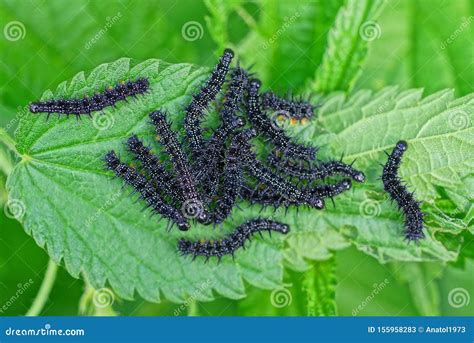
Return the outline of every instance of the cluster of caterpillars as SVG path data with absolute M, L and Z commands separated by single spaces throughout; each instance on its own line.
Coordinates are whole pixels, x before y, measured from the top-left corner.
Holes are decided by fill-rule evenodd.
M 185 110 L 184 127 L 186 133 L 184 143 L 173 130 L 165 111 L 158 109 L 149 114 L 150 122 L 154 127 L 159 143 L 167 157 L 166 162 L 134 134 L 125 143 L 135 162 L 134 166 L 124 163 L 113 150 L 105 155 L 105 166 L 134 190 L 152 211 L 169 221 L 168 229 L 175 225 L 182 231 L 190 230 L 193 220 L 205 225 L 217 225 L 222 223 L 241 200 L 260 205 L 274 207 L 305 206 L 320 209 L 325 208 L 325 199 L 332 199 L 352 187 L 352 181 L 360 183 L 365 181 L 364 173 L 341 161 L 321 161 L 317 159 L 317 147 L 297 143 L 268 115 L 267 111 L 282 112 L 287 118 L 311 120 L 317 106 L 301 99 L 285 99 L 269 91 L 260 93 L 261 82 L 238 65 L 231 69 L 234 52 L 226 49 L 204 85 L 194 95 Z M 103 109 L 129 97 L 147 93 L 149 89 L 148 79 L 140 78 L 134 81 L 128 81 L 87 98 L 38 102 L 30 104 L 30 111 L 62 114 L 79 116 Z M 215 255 L 219 260 L 226 255 L 233 255 L 255 233 L 275 231 L 284 234 L 289 232 L 289 225 L 258 217 L 238 226 L 233 233 L 219 240 L 178 241 L 178 250 L 182 255 L 203 256 L 207 259 Z M 419 205 L 401 184 L 396 174 L 402 153 L 406 148 L 406 143 L 398 143 L 387 164 L 384 168 L 383 181 L 386 190 L 398 204 L 405 214 L 406 222 L 406 238 L 415 241 L 423 237 L 422 214 Z M 209 136 L 201 123 L 212 103 L 218 109 L 220 124 Z M 253 151 L 253 140 L 262 139 L 273 148 L 264 159 Z M 329 177 L 340 177 L 331 183 Z

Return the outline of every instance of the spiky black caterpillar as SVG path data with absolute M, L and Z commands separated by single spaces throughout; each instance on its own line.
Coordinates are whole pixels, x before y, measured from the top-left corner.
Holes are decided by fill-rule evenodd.
M 156 132 L 159 137 L 159 141 L 164 147 L 170 158 L 184 200 L 183 205 L 183 211 L 187 213 L 189 217 L 195 218 L 199 221 L 204 223 L 209 220 L 209 216 L 197 188 L 194 176 L 191 172 L 187 157 L 184 153 L 178 140 L 170 125 L 167 121 L 166 116 L 162 111 L 158 110 L 151 113 L 149 116 L 155 127 Z
M 211 198 L 216 195 L 218 189 L 219 175 L 222 171 L 223 157 L 226 141 L 236 130 L 244 125 L 244 121 L 236 115 L 242 101 L 243 96 L 248 84 L 248 76 L 244 69 L 237 67 L 232 72 L 228 87 L 224 97 L 223 107 L 220 112 L 221 124 L 214 132 L 207 144 L 204 153 L 200 154 L 196 167 L 198 171 L 198 180 L 203 186 L 205 193 Z
M 286 157 L 304 160 L 314 160 L 316 155 L 316 148 L 297 144 L 292 142 L 290 138 L 285 134 L 283 130 L 274 123 L 262 112 L 259 100 L 259 95 L 258 93 L 261 85 L 260 81 L 254 79 L 250 81 L 248 89 L 248 116 L 250 121 L 257 132 L 269 138 L 278 150 L 283 153 Z
M 29 107 L 31 113 L 48 113 L 48 116 L 53 113 L 79 116 L 84 115 L 91 115 L 92 112 L 100 111 L 109 106 L 114 106 L 119 101 L 125 100 L 126 98 L 146 93 L 149 89 L 149 81 L 145 78 L 138 78 L 137 80 L 133 81 L 122 82 L 114 87 L 111 86 L 101 93 L 97 93 L 90 97 L 87 96 L 80 99 L 64 99 L 50 100 L 43 102 L 32 102 Z
M 122 163 L 114 151 L 109 151 L 105 157 L 106 167 L 110 170 L 114 171 L 117 177 L 121 178 L 124 182 L 132 187 L 135 191 L 139 193 L 141 198 L 147 202 L 147 207 L 151 208 L 153 212 L 159 214 L 164 217 L 167 218 L 177 225 L 180 230 L 185 231 L 189 229 L 189 224 L 183 214 L 175 208 L 165 203 L 161 196 L 160 196 L 151 183 L 142 175 L 137 172 L 134 168 Z
M 208 142 L 204 153 L 200 157 L 193 169 L 196 170 L 198 183 L 202 185 L 205 192 L 210 198 L 217 194 L 219 181 L 219 176 L 222 172 L 223 155 L 226 145 L 226 141 L 236 130 L 244 125 L 243 121 L 240 118 L 236 117 L 230 122 L 223 122 L 215 131 Z
M 267 187 L 263 188 L 260 187 L 264 185 L 260 185 L 256 188 L 248 185 L 243 185 L 240 190 L 240 197 L 244 200 L 248 201 L 252 204 L 256 204 L 261 205 L 265 207 L 267 206 L 275 208 L 283 207 L 287 208 L 291 206 L 304 206 L 308 204 L 294 199 L 288 199 L 281 195 L 271 190 Z
M 365 176 L 363 172 L 355 169 L 350 165 L 337 161 L 320 162 L 314 166 L 306 167 L 299 163 L 277 157 L 273 152 L 266 158 L 269 164 L 285 174 L 289 176 L 295 177 L 301 180 L 310 180 L 310 181 L 322 179 L 332 176 L 341 175 L 350 177 L 354 180 L 361 183 L 365 182 Z
M 407 143 L 404 141 L 399 141 L 391 153 L 388 157 L 387 163 L 384 165 L 382 179 L 385 190 L 397 204 L 399 209 L 403 212 L 405 220 L 405 238 L 410 241 L 417 241 L 420 239 L 424 238 L 423 227 L 423 217 L 424 215 L 420 208 L 420 203 L 415 200 L 412 193 L 407 190 L 406 186 L 402 184 L 401 180 L 398 175 L 398 170 L 401 163 L 401 159 L 407 148 Z
M 323 198 L 332 198 L 348 190 L 352 187 L 351 179 L 344 179 L 333 184 L 329 184 L 317 185 L 310 188 L 310 192 L 316 196 Z
M 260 97 L 263 108 L 267 109 L 271 109 L 282 113 L 290 118 L 299 120 L 304 119 L 309 119 L 313 116 L 315 108 L 312 104 L 307 101 L 300 99 L 293 99 L 291 100 L 280 97 L 271 91 L 263 92 Z
M 237 120 L 236 113 L 240 107 L 242 101 L 244 96 L 245 90 L 247 89 L 249 80 L 247 72 L 243 69 L 237 66 L 231 73 L 231 77 L 224 98 L 223 108 L 220 114 L 223 123 L 229 123 Z
M 247 159 L 246 170 L 262 184 L 268 186 L 273 191 L 279 195 L 284 197 L 291 202 L 297 203 L 306 204 L 317 209 L 320 209 L 324 208 L 324 201 L 316 195 L 312 193 L 310 189 L 306 188 L 300 189 L 279 175 L 273 172 L 262 164 L 256 157 L 254 153 L 249 149 L 246 149 L 245 155 Z
M 277 194 L 287 199 L 291 202 L 306 204 L 317 209 L 323 209 L 325 205 L 323 200 L 321 198 L 305 189 L 301 189 L 295 186 L 280 176 L 274 173 L 267 168 L 258 160 L 254 160 L 253 163 L 248 163 L 247 169 L 251 175 L 257 179 L 261 183 L 268 186 Z
M 254 187 L 250 187 L 245 185 L 240 188 L 240 194 L 241 198 L 250 202 L 253 204 L 259 204 L 265 206 L 271 206 L 277 208 L 281 206 L 286 207 L 307 205 L 306 202 L 299 199 L 289 199 L 276 192 L 270 188 Z M 321 199 L 328 198 L 332 198 L 350 189 L 352 185 L 350 179 L 344 179 L 334 184 L 322 185 L 317 185 L 307 189 L 306 191 L 313 196 Z
M 193 95 L 193 99 L 186 109 L 186 113 L 184 121 L 184 126 L 191 151 L 196 158 L 200 153 L 204 145 L 204 139 L 202 134 L 201 121 L 210 102 L 214 100 L 221 89 L 226 77 L 231 62 L 234 55 L 233 51 L 230 49 L 225 49 L 223 54 L 205 84 L 197 94 Z
M 240 193 L 243 182 L 243 168 L 245 164 L 245 151 L 250 148 L 250 141 L 256 134 L 255 130 L 251 129 L 247 129 L 236 135 L 232 140 L 227 152 L 224 173 L 224 180 L 222 188 L 222 193 L 213 212 L 213 221 L 217 224 L 222 223 L 229 215 Z
M 223 256 L 228 255 L 234 256 L 235 251 L 242 247 L 245 248 L 245 242 L 250 239 L 253 234 L 268 231 L 271 235 L 271 231 L 287 234 L 290 230 L 288 225 L 274 221 L 265 219 L 254 219 L 243 224 L 236 228 L 234 232 L 220 240 L 210 241 L 198 241 L 180 240 L 178 244 L 178 250 L 183 255 L 192 255 L 194 260 L 198 256 L 205 256 L 207 262 L 212 256 L 216 256 L 220 260 Z
M 174 182 L 173 177 L 164 167 L 158 158 L 152 153 L 150 148 L 144 145 L 142 141 L 135 135 L 132 135 L 127 141 L 128 150 L 133 153 L 135 159 L 141 163 L 143 170 L 147 173 L 151 180 L 155 183 L 157 191 L 161 191 L 162 194 L 169 197 L 175 205 L 183 201 L 182 196 L 174 187 Z

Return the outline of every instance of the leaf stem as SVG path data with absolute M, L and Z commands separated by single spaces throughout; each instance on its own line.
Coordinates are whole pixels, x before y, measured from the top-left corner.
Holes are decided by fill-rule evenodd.
M 11 157 L 10 153 L 2 149 L 0 149 L 0 171 L 2 172 L 8 177 L 13 169 L 13 164 L 11 160 Z
M 7 133 L 5 129 L 1 128 L 0 129 L 0 142 L 2 143 L 11 151 L 16 155 L 20 157 L 21 155 L 16 148 L 16 143 L 14 139 Z
M 197 301 L 193 299 L 193 300 L 190 301 L 187 311 L 187 315 L 190 316 L 199 316 L 198 303 Z
M 303 289 L 306 294 L 307 316 L 329 316 L 336 315 L 335 290 L 336 281 L 335 270 L 335 260 L 334 257 L 326 261 L 316 261 L 312 262 L 310 269 L 304 273 Z
M 28 311 L 27 310 L 26 316 L 38 316 L 43 309 L 45 304 L 48 299 L 56 278 L 57 271 L 58 265 L 50 259 L 48 265 L 44 278 L 39 291 L 34 300 L 32 305 Z
M 240 16 L 247 25 L 250 28 L 258 32 L 263 35 L 263 31 L 262 33 L 257 23 L 254 19 L 242 6 L 237 6 L 236 9 L 237 14 Z

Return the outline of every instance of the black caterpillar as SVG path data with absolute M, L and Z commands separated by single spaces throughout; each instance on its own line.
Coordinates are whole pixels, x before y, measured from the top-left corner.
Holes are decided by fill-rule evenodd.
M 183 214 L 173 206 L 167 205 L 150 182 L 142 175 L 137 172 L 134 168 L 122 163 L 114 151 L 111 151 L 105 155 L 105 160 L 107 169 L 114 171 L 117 177 L 121 178 L 125 183 L 133 187 L 134 190 L 139 193 L 141 198 L 145 200 L 154 213 L 160 214 L 164 217 L 169 219 L 177 225 L 180 230 L 185 231 L 189 229 L 189 224 Z
M 388 157 L 388 160 L 383 169 L 382 179 L 385 190 L 397 204 L 399 209 L 403 212 L 405 220 L 405 238 L 409 241 L 417 241 L 420 239 L 424 238 L 423 227 L 423 219 L 424 215 L 420 208 L 420 203 L 415 200 L 412 193 L 410 193 L 402 183 L 398 175 L 398 171 L 402 157 L 407 148 L 407 143 L 404 141 L 399 141 L 391 153 Z
M 321 209 L 324 208 L 324 201 L 309 189 L 300 189 L 281 176 L 273 172 L 262 164 L 256 157 L 254 153 L 247 149 L 246 154 L 249 161 L 246 170 L 254 177 L 258 180 L 258 182 L 269 187 L 276 193 L 294 203 L 306 204 L 317 209 Z
M 184 126 L 188 140 L 188 142 L 194 157 L 199 157 L 199 156 L 204 145 L 204 139 L 202 134 L 201 121 L 211 101 L 215 100 L 216 96 L 220 91 L 225 80 L 229 67 L 234 55 L 233 51 L 229 49 L 225 49 L 224 53 L 215 67 L 210 77 L 198 93 L 194 95 L 192 100 L 186 109 L 186 115 L 184 121 Z
M 236 117 L 232 122 L 227 123 L 223 123 L 219 126 L 211 137 L 204 152 L 201 156 L 199 163 L 193 167 L 197 173 L 197 178 L 204 186 L 205 192 L 211 197 L 215 196 L 217 191 L 219 180 L 219 176 L 222 171 L 221 167 L 226 141 L 236 130 L 244 125 L 242 119 Z
M 249 201 L 253 205 L 257 204 L 265 207 L 269 206 L 275 208 L 283 207 L 287 208 L 291 206 L 307 206 L 307 204 L 303 202 L 293 199 L 289 199 L 271 190 L 267 187 L 261 184 L 256 187 L 248 186 L 250 185 L 243 185 L 240 190 L 240 197 L 244 200 Z
M 256 134 L 255 130 L 251 129 L 247 129 L 236 135 L 233 139 L 227 152 L 225 168 L 224 169 L 224 178 L 221 196 L 214 211 L 213 216 L 214 222 L 218 224 L 222 223 L 227 218 L 240 194 L 240 190 L 243 183 L 243 168 L 246 163 L 245 149 L 242 147 L 250 148 L 250 141 Z
M 248 79 L 246 71 L 237 66 L 232 72 L 228 87 L 224 97 L 223 107 L 220 113 L 221 125 L 214 131 L 205 148 L 203 153 L 199 156 L 197 161 L 193 167 L 198 173 L 197 179 L 203 186 L 205 193 L 211 198 L 216 195 L 218 188 L 219 174 L 222 172 L 223 156 L 226 140 L 238 129 L 244 125 L 244 121 L 235 115 L 241 103 L 243 97 L 244 91 L 247 87 Z
M 310 192 L 314 195 L 320 198 L 332 198 L 348 190 L 352 187 L 351 179 L 344 179 L 333 184 L 316 185 L 310 188 Z
M 224 166 L 224 155 L 227 139 L 232 136 L 238 128 L 243 127 L 243 123 L 238 117 L 234 122 L 228 125 L 222 124 L 214 133 L 208 143 L 204 153 L 201 155 L 201 159 L 193 165 L 193 170 L 195 170 L 197 182 L 200 184 L 209 201 L 217 195 L 220 181 Z
M 232 71 L 231 76 L 227 90 L 225 94 L 223 106 L 221 113 L 221 119 L 224 124 L 233 122 L 237 119 L 236 114 L 241 104 L 246 91 L 248 87 L 248 83 L 249 81 L 247 72 L 243 68 L 237 67 Z
M 252 187 L 248 185 L 241 186 L 239 194 L 241 198 L 250 202 L 253 204 L 257 204 L 265 206 L 271 206 L 275 208 L 282 207 L 296 206 L 309 205 L 306 201 L 296 198 L 290 198 L 286 197 L 272 189 L 261 184 L 256 187 Z M 349 179 L 344 179 L 333 184 L 323 185 L 318 185 L 305 189 L 309 194 L 319 199 L 332 198 L 348 190 L 353 186 Z
M 365 182 L 365 177 L 364 173 L 355 169 L 350 165 L 337 161 L 320 162 L 314 166 L 306 167 L 299 163 L 277 157 L 276 154 L 273 153 L 268 155 L 267 160 L 270 165 L 280 170 L 287 175 L 298 178 L 300 180 L 315 180 L 324 179 L 331 176 L 341 175 L 350 177 L 354 180 L 361 183 Z
M 286 136 L 283 130 L 270 120 L 261 110 L 258 93 L 261 85 L 260 81 L 254 79 L 250 81 L 250 84 L 248 90 L 248 116 L 250 121 L 257 132 L 269 138 L 279 151 L 283 153 L 286 157 L 304 160 L 314 160 L 316 155 L 316 148 L 312 147 L 307 147 L 303 145 L 299 145 L 292 142 L 290 138 Z
M 48 113 L 48 116 L 53 113 L 79 116 L 84 115 L 90 116 L 92 112 L 100 111 L 107 107 L 114 106 L 119 101 L 125 100 L 129 97 L 133 97 L 137 95 L 146 93 L 149 89 L 149 81 L 145 78 L 138 78 L 137 80 L 133 81 L 122 82 L 114 87 L 110 87 L 101 93 L 97 93 L 90 97 L 88 96 L 81 99 L 64 99 L 50 100 L 43 102 L 32 102 L 29 107 L 31 113 Z
M 160 143 L 164 146 L 166 151 L 170 158 L 184 199 L 183 206 L 183 211 L 190 217 L 195 218 L 201 222 L 206 222 L 210 217 L 204 207 L 204 203 L 202 200 L 197 188 L 194 176 L 190 170 L 188 161 L 186 156 L 181 148 L 180 144 L 175 134 L 172 130 L 170 125 L 167 121 L 164 113 L 158 110 L 151 113 L 150 118 L 155 127 L 156 131 L 160 138 Z
M 299 120 L 306 119 L 311 119 L 314 114 L 315 106 L 308 102 L 301 99 L 291 99 L 291 100 L 280 97 L 271 91 L 268 91 L 261 94 L 261 103 L 263 108 L 268 109 L 274 110 L 282 113 L 284 116 L 288 116 L 288 118 Z
M 211 197 L 215 196 L 218 188 L 219 176 L 220 172 L 222 172 L 223 156 L 226 140 L 238 129 L 244 125 L 244 121 L 236 115 L 243 98 L 244 92 L 247 88 L 248 82 L 248 76 L 244 69 L 237 67 L 232 72 L 228 87 L 224 97 L 223 107 L 220 112 L 221 124 L 214 132 L 206 146 L 205 151 L 201 156 L 197 165 L 199 175 L 198 179 L 203 184 L 205 192 Z
M 166 165 L 136 136 L 131 136 L 127 141 L 127 148 L 141 169 L 140 171 L 121 162 L 113 151 L 108 153 L 105 158 L 108 169 L 112 170 L 138 193 L 153 210 L 177 225 L 180 230 L 189 230 L 191 218 L 195 218 L 203 225 L 220 224 L 229 217 L 238 200 L 243 199 L 266 206 L 308 206 L 318 209 L 325 208 L 324 198 L 332 198 L 351 188 L 351 179 L 347 178 L 331 184 L 322 183 L 315 185 L 312 181 L 340 175 L 351 178 L 358 182 L 364 182 L 366 176 L 349 165 L 335 161 L 323 162 L 313 166 L 311 160 L 315 160 L 317 148 L 296 144 L 262 112 L 262 106 L 280 110 L 289 110 L 296 116 L 309 116 L 309 111 L 314 112 L 314 107 L 302 101 L 292 101 L 266 95 L 259 96 L 260 81 L 256 80 L 249 81 L 248 71 L 238 66 L 230 70 L 230 64 L 235 54 L 227 48 L 209 78 L 187 107 L 184 121 L 185 137 L 190 149 L 183 149 L 176 132 L 172 130 L 164 112 L 158 109 L 149 115 L 158 139 L 171 163 Z M 221 240 L 192 242 L 182 239 L 178 246 L 181 253 L 191 255 L 195 258 L 201 255 L 208 259 L 213 256 L 221 257 L 228 254 L 233 255 L 253 233 L 265 230 L 287 233 L 289 229 L 288 225 L 264 219 L 256 219 L 239 226 L 234 233 Z M 204 137 L 201 122 L 210 104 L 216 100 L 226 82 L 226 88 L 222 100 L 217 106 L 221 123 L 209 138 Z M 268 158 L 270 167 L 261 162 L 253 151 L 251 140 L 258 134 L 271 141 L 277 151 Z M 231 70 L 230 80 L 226 81 L 227 74 Z M 246 119 L 249 119 L 250 128 L 246 128 Z M 258 187 L 251 187 L 256 182 Z
M 268 231 L 271 235 L 271 231 L 287 234 L 290 230 L 288 225 L 274 221 L 265 219 L 254 219 L 243 224 L 236 228 L 233 233 L 220 240 L 208 241 L 198 241 L 180 240 L 178 244 L 178 250 L 183 255 L 192 255 L 194 260 L 198 256 L 205 256 L 207 262 L 212 256 L 216 256 L 220 260 L 223 256 L 228 255 L 234 256 L 235 251 L 240 248 L 245 248 L 245 242 L 250 239 L 253 234 Z
M 127 139 L 127 146 L 129 151 L 133 153 L 135 160 L 141 162 L 142 167 L 156 186 L 157 191 L 161 191 L 162 194 L 170 198 L 175 205 L 183 201 L 182 195 L 173 187 L 173 176 L 167 171 L 159 160 L 158 157 L 151 153 L 150 148 L 144 145 L 142 141 L 135 135 Z

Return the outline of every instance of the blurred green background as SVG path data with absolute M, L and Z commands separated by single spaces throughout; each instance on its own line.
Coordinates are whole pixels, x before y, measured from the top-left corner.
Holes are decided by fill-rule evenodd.
M 18 115 L 30 101 L 39 97 L 43 91 L 56 85 L 83 70 L 88 71 L 101 63 L 127 56 L 139 60 L 157 58 L 172 62 L 190 62 L 211 67 L 218 53 L 226 46 L 232 46 L 246 65 L 256 63 L 252 70 L 258 73 L 270 87 L 284 91 L 291 89 L 301 93 L 311 84 L 322 58 L 327 41 L 327 34 L 343 1 L 190 1 L 91 1 L 1 0 L 0 5 L 0 23 L 4 33 L 0 39 L 0 124 L 11 136 L 17 124 Z M 368 88 L 376 90 L 388 85 L 398 85 L 403 89 L 424 86 L 426 95 L 444 88 L 454 88 L 458 97 L 474 90 L 473 1 L 408 0 L 386 2 L 376 20 L 381 29 L 380 36 L 369 43 L 369 52 L 353 89 Z M 386 280 L 386 287 L 356 314 L 364 315 L 466 315 L 474 313 L 474 300 L 459 308 L 448 305 L 448 293 L 456 288 L 474 289 L 472 252 L 464 251 L 457 263 L 442 265 L 430 263 L 379 264 L 376 260 L 353 248 L 335 253 L 337 276 L 336 301 L 339 315 L 351 315 L 381 280 Z M 48 263 L 48 257 L 23 230 L 17 222 L 8 218 L 0 211 L 0 303 L 1 315 L 21 315 L 26 313 L 38 291 Z M 139 299 L 132 302 L 116 299 L 111 309 L 94 309 L 83 281 L 74 279 L 60 268 L 51 294 L 41 315 L 74 315 L 81 313 L 136 315 L 175 315 L 180 305 L 167 302 L 152 304 Z M 248 297 L 240 301 L 220 299 L 211 303 L 189 303 L 179 315 L 306 315 L 304 284 L 301 273 L 288 271 L 285 279 L 292 296 L 291 302 L 282 307 L 271 305 L 271 292 L 254 289 L 248 284 Z M 2 209 L 7 199 L 4 183 L 12 165 L 9 154 L 0 146 L 0 196 Z M 284 21 L 292 21 L 293 25 L 278 36 L 274 43 L 263 49 L 261 42 L 268 42 Z M 14 39 L 6 30 L 11 22 L 19 22 L 20 36 Z M 32 285 L 13 303 L 8 302 L 18 288 L 28 282 Z M 184 32 L 192 24 L 197 33 Z M 452 34 L 456 34 L 455 40 L 449 41 Z

